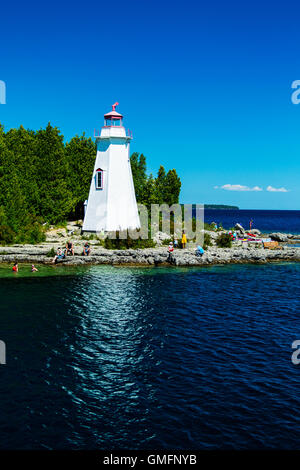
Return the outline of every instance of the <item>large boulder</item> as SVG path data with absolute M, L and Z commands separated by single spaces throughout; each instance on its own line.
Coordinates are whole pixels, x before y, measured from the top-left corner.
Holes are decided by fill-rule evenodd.
M 234 228 L 236 229 L 234 230 L 241 232 L 243 235 L 245 232 L 245 230 L 241 224 L 237 223 L 236 223 Z
M 248 233 L 256 235 L 261 235 L 261 232 L 257 229 L 252 229 L 248 231 Z
M 220 233 L 221 232 L 217 232 L 204 230 L 204 233 L 206 233 L 210 236 L 212 240 L 216 240 L 218 237 Z
M 284 242 L 288 241 L 288 236 L 289 235 L 277 232 L 275 233 L 271 233 L 269 236 L 272 240 L 280 242 Z
M 157 231 L 154 236 L 153 239 L 154 243 L 160 246 L 162 245 L 164 240 L 168 240 L 172 238 L 171 237 L 170 234 L 165 233 L 160 231 Z

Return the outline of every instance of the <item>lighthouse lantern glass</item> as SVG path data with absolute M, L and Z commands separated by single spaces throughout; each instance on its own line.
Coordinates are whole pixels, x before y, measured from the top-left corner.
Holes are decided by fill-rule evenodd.
M 116 119 L 106 118 L 105 121 L 105 126 L 109 127 L 114 126 L 116 126 L 121 127 L 122 125 L 122 119 Z

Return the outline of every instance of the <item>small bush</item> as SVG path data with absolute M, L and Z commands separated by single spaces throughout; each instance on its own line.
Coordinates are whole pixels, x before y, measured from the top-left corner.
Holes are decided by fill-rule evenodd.
M 53 258 L 56 254 L 56 252 L 54 248 L 52 247 L 50 251 L 45 255 L 50 258 L 50 257 Z
M 211 236 L 207 233 L 204 233 L 203 249 L 206 250 L 208 246 L 212 246 Z
M 204 229 L 208 231 L 216 231 L 215 225 L 211 223 L 212 224 L 204 223 Z
M 4 225 L 0 225 L 0 243 L 3 245 L 7 244 L 11 244 L 14 242 L 16 234 L 15 233 L 8 225 L 2 224 Z
M 25 226 L 18 230 L 15 241 L 17 243 L 21 243 L 36 244 L 42 242 L 46 240 L 45 230 L 45 226 L 42 226 L 39 220 L 35 219 L 30 219 Z
M 152 239 L 140 239 L 134 240 L 128 237 L 126 239 L 122 239 L 118 238 L 114 239 L 106 238 L 104 241 L 104 247 L 107 249 L 116 249 L 118 250 L 135 249 L 152 248 L 156 246 Z
M 221 234 L 220 234 L 216 240 L 216 245 L 221 248 L 231 248 L 232 244 L 232 239 L 230 234 L 223 233 Z
M 55 229 L 65 228 L 66 230 L 67 226 L 67 221 L 65 220 L 60 222 L 59 222 L 56 224 L 54 226 Z
M 97 238 L 96 234 L 91 234 L 85 237 L 87 241 L 88 240 L 93 240 Z

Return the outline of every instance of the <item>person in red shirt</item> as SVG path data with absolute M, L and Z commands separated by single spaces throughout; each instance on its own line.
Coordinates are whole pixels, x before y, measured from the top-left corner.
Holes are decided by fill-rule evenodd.
M 18 263 L 16 263 L 18 262 L 14 263 L 13 269 L 12 267 L 13 272 L 18 272 Z

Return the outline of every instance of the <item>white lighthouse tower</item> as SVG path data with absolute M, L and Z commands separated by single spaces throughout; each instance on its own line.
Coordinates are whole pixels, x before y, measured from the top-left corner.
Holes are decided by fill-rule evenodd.
M 129 229 L 140 228 L 140 224 L 131 169 L 129 156 L 130 142 L 133 136 L 127 134 L 123 125 L 123 116 L 115 110 L 117 103 L 112 106 L 112 111 L 104 115 L 104 125 L 96 137 L 97 149 L 97 153 L 83 225 L 83 232 L 119 231 Z

